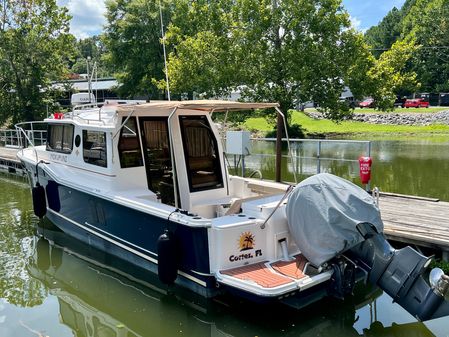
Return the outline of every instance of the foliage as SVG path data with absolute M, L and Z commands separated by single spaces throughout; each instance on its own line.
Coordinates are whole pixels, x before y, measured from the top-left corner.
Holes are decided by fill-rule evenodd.
M 51 80 L 62 80 L 67 72 L 67 61 L 73 53 L 74 37 L 69 34 L 69 16 L 66 9 L 58 7 L 55 0 L 27 0 L 19 1 L 5 0 L 0 5 L 0 123 L 12 117 L 13 122 L 38 119 L 42 118 L 46 113 L 47 106 L 52 104 Z
M 408 43 L 400 41 L 396 41 L 393 45 L 390 50 L 383 53 L 375 63 L 373 67 L 367 72 L 368 81 L 374 86 L 371 95 L 374 99 L 377 108 L 384 111 L 389 110 L 393 110 L 394 103 L 396 99 L 396 93 L 403 91 L 408 91 L 413 92 L 417 88 L 416 73 L 407 71 L 407 62 L 411 59 L 412 55 L 417 49 L 413 41 Z
M 396 41 L 408 42 L 414 41 L 420 48 L 414 50 L 412 59 L 407 66 L 408 70 L 417 73 L 417 79 L 421 84 L 421 90 L 425 92 L 445 92 L 449 91 L 449 59 L 448 55 L 449 45 L 449 25 L 447 19 L 449 16 L 449 0 L 407 0 L 400 10 L 394 9 L 382 20 L 380 24 L 369 29 L 365 35 L 365 40 L 372 48 L 388 50 L 393 46 Z M 379 56 L 383 51 L 375 51 L 375 55 Z
M 106 0 L 107 12 L 106 16 L 107 20 L 103 40 L 107 50 L 104 59 L 108 67 L 114 70 L 115 76 L 121 85 L 119 89 L 120 95 L 130 97 L 138 95 L 154 98 L 162 98 L 156 85 L 156 81 L 160 81 L 165 77 L 163 72 L 164 66 L 162 46 L 160 41 L 161 32 L 158 1 L 126 0 Z M 169 20 L 168 11 L 164 6 L 163 15 L 165 23 Z M 162 1 L 162 5 L 166 6 L 166 1 Z
M 301 125 L 297 124 L 290 124 L 292 125 L 288 125 L 288 134 L 290 138 L 301 139 L 306 138 L 305 135 L 304 131 Z M 272 138 L 276 138 L 277 134 L 277 131 L 276 126 L 274 129 L 266 133 L 265 137 Z
M 194 92 L 203 94 L 207 97 L 227 96 L 233 88 L 242 91 L 244 99 L 279 102 L 284 111 L 294 107 L 296 101 L 315 101 L 330 118 L 339 119 L 350 113 L 348 106 L 339 102 L 339 98 L 344 87 L 344 83 L 348 81 L 352 65 L 363 61 L 365 54 L 362 37 L 350 27 L 349 15 L 342 9 L 340 0 L 312 0 L 288 1 L 221 0 L 212 2 L 203 0 L 193 2 L 186 0 L 175 0 L 173 17 L 167 33 L 168 44 L 171 49 L 169 60 L 169 72 L 172 89 L 178 92 Z
M 432 260 L 432 262 L 430 266 L 430 268 L 438 268 L 442 269 L 445 273 L 447 276 L 449 273 L 449 262 L 441 260 Z
M 413 63 L 413 67 L 422 83 L 423 90 L 427 92 L 445 92 L 449 91 L 449 58 L 448 54 L 449 48 L 449 24 L 448 20 L 449 14 L 449 0 L 437 0 L 427 1 L 417 0 L 414 8 L 404 20 L 404 29 L 403 34 L 405 39 L 410 38 L 415 39 L 418 44 L 422 46 L 415 55 L 415 59 Z
M 106 77 L 110 75 L 110 73 L 102 59 L 103 56 L 106 52 L 106 48 L 102 40 L 101 36 L 98 35 L 78 40 L 76 43 L 76 61 L 72 64 L 70 69 L 72 73 L 77 74 L 87 74 L 87 59 L 90 58 L 90 66 L 89 73 L 93 74 L 92 73 L 92 69 L 96 64 L 97 74 L 98 77 Z
M 389 12 L 387 14 L 377 26 L 373 26 L 366 31 L 365 36 L 366 41 L 373 49 L 373 53 L 377 58 L 386 50 L 390 49 L 395 42 L 401 39 L 402 29 L 403 31 L 403 25 L 402 21 L 410 9 L 411 1 L 408 1 L 400 10 L 395 7 Z

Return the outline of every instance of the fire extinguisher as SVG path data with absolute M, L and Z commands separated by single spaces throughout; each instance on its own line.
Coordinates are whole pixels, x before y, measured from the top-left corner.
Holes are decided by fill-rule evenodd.
M 371 174 L 372 158 L 370 157 L 359 157 L 359 162 L 360 176 L 362 184 L 369 184 L 371 178 Z

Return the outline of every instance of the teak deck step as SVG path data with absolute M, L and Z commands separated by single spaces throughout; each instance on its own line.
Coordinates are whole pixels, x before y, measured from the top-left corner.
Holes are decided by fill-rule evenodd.
M 243 280 L 248 281 L 252 281 L 265 288 L 272 288 L 287 284 L 294 281 L 288 278 L 269 269 L 266 265 L 266 261 L 264 262 L 256 263 L 254 264 L 221 271 L 221 274 L 231 276 Z
M 291 261 L 278 261 L 272 264 L 271 263 L 271 267 L 279 273 L 292 278 L 296 279 L 300 279 L 306 276 L 304 273 L 305 266 L 308 261 L 302 254 L 295 256 L 295 260 Z
M 267 261 L 254 264 L 221 271 L 221 274 L 230 276 L 241 280 L 254 282 L 264 288 L 272 288 L 288 284 L 294 282 L 294 279 L 298 280 L 306 276 L 303 272 L 307 261 L 302 255 L 297 255 L 293 261 L 277 261 L 267 266 Z

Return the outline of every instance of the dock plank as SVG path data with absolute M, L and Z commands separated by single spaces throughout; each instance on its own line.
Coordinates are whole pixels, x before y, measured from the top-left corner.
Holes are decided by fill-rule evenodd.
M 18 154 L 19 149 L 14 148 L 10 148 L 0 147 L 0 158 L 14 161 L 19 162 L 20 162 L 17 157 L 17 152 Z
M 412 197 L 393 195 L 381 195 L 379 201 L 379 205 L 381 212 L 381 216 L 384 223 L 384 232 L 388 238 L 407 243 L 439 248 L 444 251 L 449 251 L 449 203 L 435 199 L 423 199 Z

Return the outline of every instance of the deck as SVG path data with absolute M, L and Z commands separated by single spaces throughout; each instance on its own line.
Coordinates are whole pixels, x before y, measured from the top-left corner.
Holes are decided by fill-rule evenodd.
M 384 233 L 389 239 L 414 245 L 432 248 L 445 252 L 447 258 L 449 250 L 449 202 L 444 202 L 437 199 L 415 197 L 413 196 L 406 196 L 389 193 L 381 193 L 379 203 L 382 217 L 385 226 Z M 11 167 L 17 167 L 20 163 L 16 156 L 19 149 L 0 147 L 0 165 L 11 165 Z
M 0 159 L 14 161 L 20 163 L 20 162 L 17 157 L 17 152 L 18 154 L 19 149 L 16 148 L 0 147 Z
M 10 148 L 0 147 L 0 170 L 3 171 L 22 176 L 24 175 L 24 171 L 21 163 L 18 159 L 16 155 L 19 149 L 15 148 Z
M 449 250 L 449 202 L 444 202 L 437 199 L 424 198 L 420 198 L 412 196 L 403 196 L 392 194 L 385 194 L 380 197 L 379 204 L 381 211 L 381 215 L 385 226 L 384 233 L 390 239 L 410 244 L 438 249 L 448 253 Z

